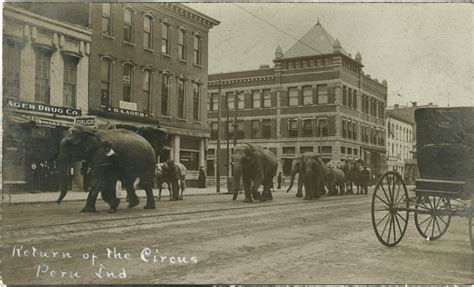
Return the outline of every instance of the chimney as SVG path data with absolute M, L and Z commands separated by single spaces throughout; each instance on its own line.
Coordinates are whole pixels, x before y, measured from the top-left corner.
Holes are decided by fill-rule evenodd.
M 400 108 L 399 107 L 399 104 L 395 104 L 394 107 L 396 109 Z
M 431 102 L 427 105 L 432 106 L 434 104 Z
M 412 102 L 412 107 L 417 107 L 417 102 Z

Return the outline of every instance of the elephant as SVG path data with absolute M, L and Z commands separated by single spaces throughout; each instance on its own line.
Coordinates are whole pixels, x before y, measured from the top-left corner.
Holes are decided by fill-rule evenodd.
M 183 164 L 179 163 L 175 163 L 172 161 L 168 163 L 166 162 L 156 164 L 155 171 L 155 177 L 157 185 L 159 189 L 159 193 L 158 200 L 161 200 L 162 184 L 166 182 L 168 184 L 168 188 L 170 195 L 170 200 L 183 200 L 183 193 L 185 189 L 186 183 L 186 175 L 187 169 Z M 174 173 L 169 171 L 174 168 Z M 181 189 L 181 194 L 179 194 L 179 189 Z
M 287 190 L 288 193 L 293 185 L 296 174 L 299 174 L 298 179 L 298 183 L 296 197 L 303 197 L 303 192 L 302 192 L 304 184 L 304 179 L 303 181 L 304 175 L 300 171 L 302 166 L 301 163 L 302 163 L 303 155 L 294 159 L 293 158 L 290 174 L 290 184 Z M 320 185 L 321 195 L 325 194 L 324 182 L 325 178 L 325 171 L 326 167 L 324 163 L 318 154 L 307 152 L 309 153 L 305 153 L 307 158 L 313 156 L 317 162 L 317 167 L 323 171 L 319 176 L 320 180 Z
M 325 165 L 321 158 L 319 154 L 310 152 L 306 152 L 301 157 L 300 172 L 300 177 L 302 177 L 305 190 L 305 200 L 319 199 L 325 192 L 324 188 L 325 180 L 325 176 L 326 170 Z
M 138 198 L 135 193 L 135 188 L 144 188 L 147 198 L 145 209 L 155 209 L 155 203 L 152 190 L 156 160 L 155 152 L 149 142 L 143 137 L 132 131 L 122 129 L 102 130 L 94 130 L 86 127 L 75 125 L 69 129 L 63 138 L 60 143 L 58 158 L 58 162 L 59 170 L 62 175 L 60 183 L 61 193 L 57 201 L 59 204 L 66 195 L 68 190 L 66 182 L 67 167 L 70 162 L 77 160 L 85 160 L 91 167 L 91 173 L 93 185 L 97 189 L 101 182 L 107 180 L 103 176 L 106 172 L 103 170 L 108 160 L 104 143 L 110 144 L 111 148 L 117 155 L 116 163 L 118 172 L 117 179 L 121 180 L 122 184 L 126 189 L 129 202 L 128 208 L 136 206 L 139 202 Z M 95 212 L 95 204 L 98 192 L 94 192 L 89 192 L 86 205 L 82 211 L 87 212 Z M 101 192 L 115 192 L 115 188 L 102 184 L 104 190 Z
M 245 194 L 244 202 L 253 202 L 252 197 L 256 200 L 264 201 L 273 199 L 272 195 L 270 190 L 273 188 L 273 179 L 276 174 L 278 163 L 276 156 L 271 152 L 257 145 L 245 143 L 246 144 L 237 144 L 234 148 L 234 152 L 232 156 L 233 164 L 234 183 L 233 200 L 236 200 L 240 189 L 240 180 L 243 179 L 243 187 Z M 261 197 L 258 189 L 263 183 L 263 191 Z
M 338 194 L 336 187 L 340 188 L 339 189 L 339 194 L 343 195 L 344 193 L 344 187 L 345 177 L 344 172 L 340 169 L 335 167 L 333 168 L 327 168 L 326 171 L 326 185 L 328 189 L 328 196 L 334 195 Z
M 352 184 L 353 185 L 354 183 L 357 189 L 357 194 L 361 193 L 360 192 L 361 186 L 360 180 L 361 178 L 361 173 L 363 169 L 363 165 L 362 160 L 359 159 L 354 162 L 348 161 L 344 162 L 343 167 L 343 171 L 345 175 L 346 182 L 346 193 L 350 193 L 352 194 L 354 193 Z

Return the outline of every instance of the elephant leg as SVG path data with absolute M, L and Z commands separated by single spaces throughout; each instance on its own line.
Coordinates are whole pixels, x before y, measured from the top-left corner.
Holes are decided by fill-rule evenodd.
M 322 190 L 319 188 L 321 187 L 320 178 L 316 176 L 313 178 L 314 184 L 314 190 L 313 197 L 314 199 L 318 199 L 320 198 L 322 194 Z
M 97 192 L 92 191 L 88 193 L 88 195 L 85 207 L 80 211 L 82 212 L 96 212 L 96 209 L 95 204 L 98 194 L 98 192 Z
M 175 181 L 171 183 L 171 190 L 173 198 L 173 200 L 179 200 L 179 186 L 177 181 Z
M 186 185 L 185 179 L 181 179 L 180 186 L 181 189 L 180 198 L 178 199 L 182 200 L 183 198 L 183 194 L 185 189 L 185 185 Z
M 300 174 L 298 177 L 298 185 L 297 190 L 296 197 L 302 197 L 303 191 L 302 193 L 303 187 L 303 176 Z
M 252 202 L 251 191 L 251 181 L 249 177 L 243 176 L 243 185 L 245 196 L 243 202 Z
M 254 200 L 261 200 L 262 198 L 258 190 L 259 188 L 263 183 L 263 176 L 257 176 L 254 181 L 251 189 L 251 193 Z
M 151 185 L 148 185 L 144 187 L 145 193 L 146 193 L 147 201 L 146 205 L 145 205 L 144 209 L 155 209 L 155 201 L 153 195 L 153 190 Z
M 267 181 L 267 182 L 264 183 L 262 195 L 260 198 L 260 201 L 273 200 L 272 193 L 271 194 L 272 183 Z
M 305 193 L 304 200 L 311 200 L 312 198 L 313 189 L 312 184 L 312 176 L 310 175 L 305 175 L 304 178 L 304 183 Z
M 128 208 L 132 208 L 139 204 L 139 200 L 133 187 L 133 185 L 132 183 L 124 182 L 125 187 L 127 192 L 128 202 Z

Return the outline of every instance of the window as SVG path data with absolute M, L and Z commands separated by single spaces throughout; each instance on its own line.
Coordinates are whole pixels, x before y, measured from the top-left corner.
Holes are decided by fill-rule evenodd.
M 291 120 L 289 120 L 288 125 L 288 133 L 289 137 L 298 137 L 298 121 L 295 119 Z
M 110 101 L 110 96 L 111 78 L 111 74 L 112 62 L 108 59 L 102 59 L 101 64 L 101 105 L 106 106 L 108 106 Z
M 180 161 L 186 168 L 188 170 L 198 171 L 199 169 L 199 151 L 190 151 L 181 149 L 180 152 Z
M 36 59 L 35 82 L 35 101 L 45 103 L 49 103 L 50 99 L 50 69 L 51 53 L 48 51 L 40 49 L 36 49 Z
M 352 105 L 354 109 L 357 109 L 357 101 L 358 97 L 357 96 L 357 92 L 354 88 L 353 93 L 353 103 Z
M 228 139 L 233 139 L 234 135 L 234 124 L 232 120 L 228 121 L 226 121 L 226 130 L 225 137 Z
M 161 115 L 167 116 L 169 115 L 168 108 L 169 98 L 170 82 L 169 75 L 167 74 L 163 74 L 162 77 L 161 97 Z
M 210 99 L 211 103 L 210 108 L 211 111 L 217 111 L 218 109 L 218 94 L 216 93 L 212 93 Z
M 237 139 L 243 139 L 244 137 L 244 121 L 237 121 Z
M 217 139 L 218 129 L 218 123 L 216 122 L 212 122 L 211 125 L 211 133 L 210 135 L 211 139 Z
M 197 83 L 193 83 L 193 120 L 198 121 L 200 118 L 200 85 Z
M 343 119 L 342 122 L 342 137 L 345 138 L 347 137 L 347 124 L 346 120 Z
M 357 134 L 358 128 L 357 123 L 353 123 L 353 139 L 356 140 L 357 140 Z
M 133 42 L 133 17 L 132 13 L 134 13 L 129 9 L 125 9 L 124 12 L 124 32 L 123 37 L 124 41 L 129 42 Z
M 181 28 L 178 32 L 178 59 L 182 60 L 186 60 L 186 31 L 182 29 Z
M 317 128 L 318 126 L 318 136 L 324 136 L 322 137 L 328 136 L 328 126 L 327 119 L 318 119 L 317 124 L 318 122 Z
M 348 132 L 347 137 L 350 139 L 352 139 L 352 124 L 349 120 L 347 124 L 348 128 Z
M 169 38 L 168 40 L 169 34 L 169 30 L 170 28 L 168 24 L 163 22 L 164 23 L 161 23 L 162 36 L 161 45 L 161 52 L 165 54 L 169 54 Z
M 178 94 L 178 118 L 184 119 L 185 117 L 185 97 L 186 99 L 185 90 L 186 92 L 185 85 L 185 80 L 183 79 L 179 79 L 178 82 L 178 90 L 177 88 Z
M 252 121 L 251 138 L 254 139 L 260 138 L 260 121 L 258 120 L 254 120 Z
M 346 148 L 343 146 L 341 146 L 341 154 L 345 154 L 346 152 Z
M 313 135 L 312 119 L 305 119 L 303 122 L 303 136 L 308 137 L 312 137 Z
M 242 92 L 238 92 L 238 98 L 237 96 L 238 104 L 238 109 L 244 109 L 245 105 L 245 94 Z
M 315 149 L 311 146 L 303 146 L 301 147 L 300 148 L 300 154 L 303 154 L 307 152 L 313 152 L 314 150 Z
M 313 104 L 313 91 L 311 86 L 307 86 L 303 87 L 303 104 L 305 105 L 309 105 Z
M 149 16 L 145 16 L 144 19 L 144 48 L 147 49 L 151 49 L 153 48 L 152 41 L 153 40 L 152 33 L 152 18 Z
M 271 107 L 271 91 L 268 89 L 264 89 L 263 92 L 263 107 L 266 108 Z
M 295 87 L 293 87 L 288 89 L 289 99 L 289 106 L 297 106 L 299 104 L 298 97 L 298 89 Z
M 112 35 L 112 8 L 113 6 L 109 3 L 103 3 L 102 6 L 102 34 L 107 35 Z
M 266 119 L 262 120 L 262 138 L 267 139 L 271 138 L 271 136 L 272 124 L 270 119 Z
M 77 74 L 77 59 L 69 56 L 64 56 L 64 64 L 63 87 L 63 105 L 69 107 L 76 108 L 76 96 Z
M 151 94 L 152 86 L 151 88 L 152 78 L 152 72 L 149 70 L 144 70 L 143 75 L 143 111 L 148 113 L 151 112 Z
M 327 104 L 328 102 L 328 94 L 327 85 L 319 85 L 317 86 L 318 104 Z
M 4 40 L 3 43 L 3 93 L 3 98 L 14 98 L 18 99 L 20 95 L 20 67 L 21 53 L 21 49 L 18 44 L 13 41 L 9 40 Z
M 261 106 L 261 98 L 260 91 L 258 90 L 254 90 L 256 91 L 252 91 L 252 108 L 260 108 Z
M 352 102 L 353 104 L 352 99 L 352 88 L 348 88 L 348 107 L 352 107 Z
M 235 96 L 234 92 L 228 92 L 226 93 L 227 105 L 227 109 L 230 110 L 235 110 Z
M 126 63 L 123 67 L 123 101 L 130 102 L 131 102 L 132 98 L 132 81 L 133 83 L 132 76 L 132 65 Z
M 342 104 L 345 106 L 347 106 L 347 90 L 346 86 L 343 86 L 343 97 Z
M 194 35 L 193 40 L 193 48 L 194 64 L 200 65 L 201 63 L 201 39 L 198 35 Z
M 282 149 L 282 153 L 285 154 L 295 154 L 296 152 L 296 151 L 295 147 L 283 147 Z

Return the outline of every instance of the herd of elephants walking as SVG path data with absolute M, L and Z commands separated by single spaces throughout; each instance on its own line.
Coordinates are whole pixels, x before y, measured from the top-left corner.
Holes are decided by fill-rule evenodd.
M 62 139 L 60 143 L 57 161 L 60 174 L 65 175 L 70 164 L 74 161 L 81 160 L 86 161 L 91 168 L 91 181 L 85 207 L 80 211 L 85 212 L 96 212 L 95 202 L 100 192 L 103 200 L 109 204 L 111 213 L 116 211 L 121 200 L 116 197 L 116 184 L 120 179 L 127 192 L 127 200 L 129 209 L 139 204 L 139 200 L 135 192 L 138 189 L 145 189 L 146 199 L 145 209 L 155 209 L 155 200 L 153 194 L 153 187 L 156 183 L 160 191 L 157 199 L 161 198 L 162 184 L 166 182 L 170 191 L 170 199 L 178 200 L 183 198 L 183 193 L 186 187 L 186 169 L 184 165 L 170 161 L 157 164 L 155 151 L 150 143 L 143 137 L 132 131 L 123 129 L 95 130 L 80 126 L 73 126 Z M 367 194 L 367 187 L 370 176 L 368 169 L 364 167 L 362 160 L 325 164 L 317 153 L 305 153 L 293 160 L 291 170 L 291 180 L 287 193 L 292 187 L 298 174 L 296 197 L 303 197 L 304 187 L 304 199 L 310 200 L 319 198 L 327 192 L 327 196 L 348 193 Z M 245 143 L 235 145 L 232 157 L 234 180 L 233 200 L 236 200 L 241 189 L 240 183 L 243 182 L 244 202 L 272 200 L 273 181 L 278 167 L 278 159 L 272 152 L 257 145 Z M 61 203 L 68 191 L 68 185 L 64 176 L 60 176 L 59 184 L 61 192 L 57 202 Z M 259 189 L 263 184 L 263 190 L 260 194 Z M 353 191 L 353 185 L 357 187 L 357 191 Z

